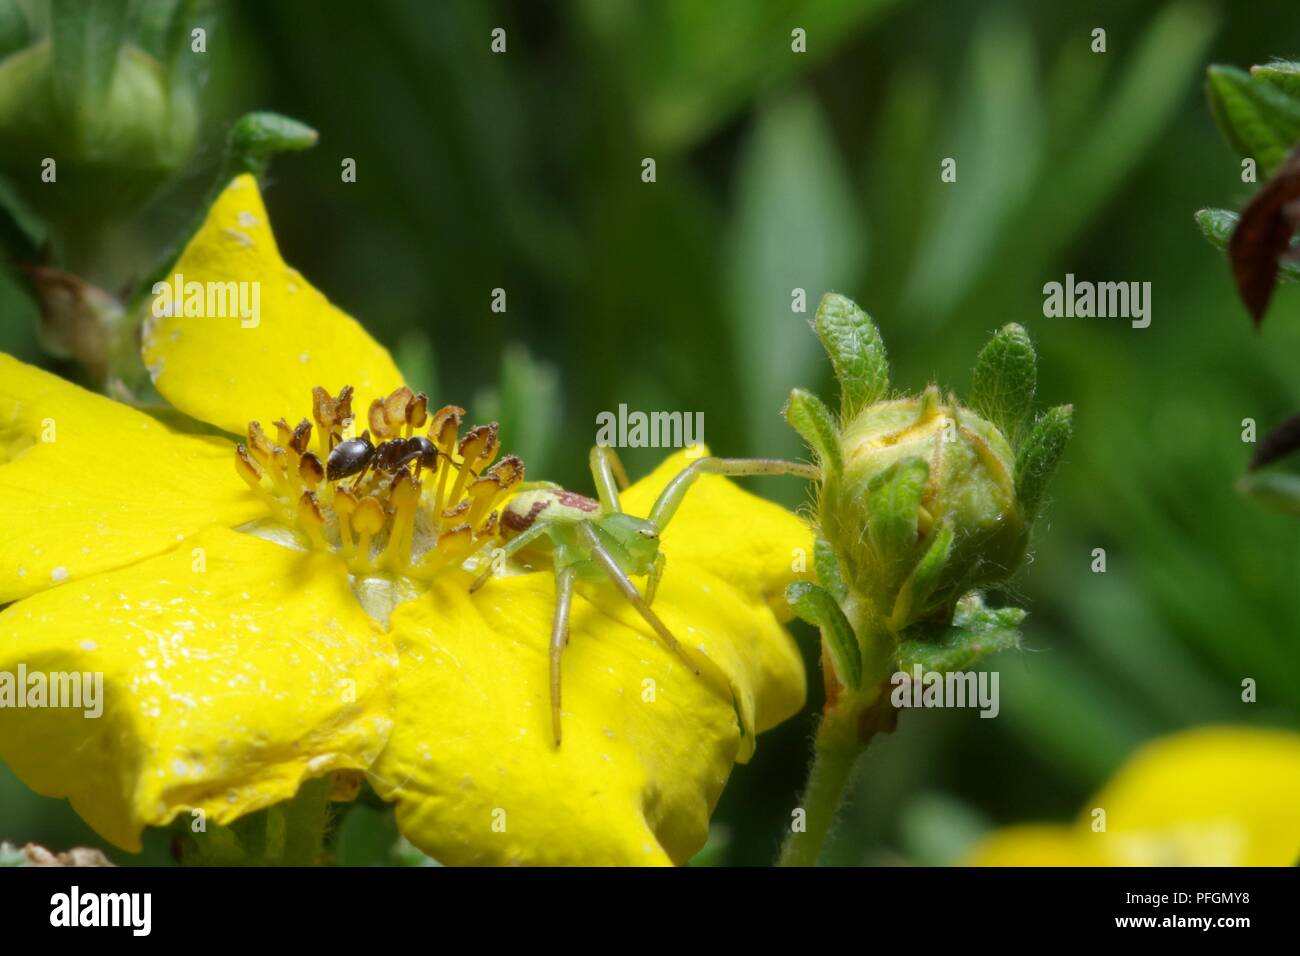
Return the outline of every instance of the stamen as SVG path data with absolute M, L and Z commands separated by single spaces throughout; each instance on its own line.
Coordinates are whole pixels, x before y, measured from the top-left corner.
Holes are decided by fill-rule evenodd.
M 324 535 L 325 519 L 315 494 L 306 490 L 298 500 L 298 523 L 304 529 L 315 546 L 323 550 L 327 548 Z
M 292 427 L 285 417 L 275 421 L 276 441 L 270 440 L 258 422 L 249 422 L 247 443 L 236 447 L 236 469 L 242 479 L 268 506 L 277 521 L 296 527 L 317 549 L 337 551 L 354 574 L 371 575 L 377 571 L 425 580 L 438 569 L 459 564 L 499 535 L 499 504 L 524 480 L 523 462 L 511 454 L 492 464 L 500 448 L 497 424 L 476 426 L 460 439 L 464 409 L 449 404 L 430 416 L 427 396 L 402 387 L 370 405 L 367 418 L 371 428 L 355 438 L 351 387 L 344 387 L 335 398 L 319 386 L 312 391 L 312 408 L 317 440 L 312 443 L 313 423 L 305 418 Z M 387 528 L 381 553 L 375 554 L 374 541 Z M 330 529 L 332 513 L 338 536 Z

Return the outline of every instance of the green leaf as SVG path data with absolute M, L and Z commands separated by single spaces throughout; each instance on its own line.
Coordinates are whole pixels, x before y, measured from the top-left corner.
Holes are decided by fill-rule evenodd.
M 903 628 L 918 609 L 924 609 L 926 602 L 934 591 L 939 582 L 951 551 L 955 536 L 952 526 L 946 522 L 937 531 L 929 548 L 900 588 L 889 621 L 891 627 L 896 630 Z
M 107 100 L 127 26 L 127 0 L 52 0 L 50 28 L 53 58 L 53 88 L 56 105 L 68 116 L 89 122 Z
M 1037 360 L 1036 353 L 1028 335 L 1022 326 L 1012 323 L 1003 327 L 978 355 L 974 371 L 971 406 L 976 412 L 996 425 L 1012 443 L 1016 443 L 1033 404 L 1037 381 Z
M 1204 208 L 1195 213 L 1195 220 L 1205 238 L 1219 250 L 1226 252 L 1229 242 L 1239 220 L 1239 215 L 1228 210 L 1213 208 Z M 1300 263 L 1288 261 L 1284 259 L 1279 262 L 1279 282 L 1286 283 L 1300 281 Z M 1300 248 L 1300 243 L 1293 243 L 1293 248 Z
M 838 601 L 842 601 L 848 594 L 848 586 L 844 581 L 841 565 L 832 545 L 825 539 L 817 537 L 814 543 L 814 565 L 819 583 Z
M 801 436 L 818 457 L 819 462 L 830 477 L 837 477 L 843 467 L 843 459 L 840 446 L 838 428 L 832 412 L 817 396 L 803 389 L 795 388 L 791 392 L 783 414 L 787 421 Z
M 1022 445 L 1017 456 L 1015 475 L 1017 497 L 1026 521 L 1033 522 L 1042 504 L 1046 490 L 1072 432 L 1072 406 L 1057 406 L 1040 416 Z
M 886 351 L 878 329 L 869 316 L 847 297 L 834 293 L 826 293 L 820 303 L 814 319 L 815 329 L 832 362 L 841 389 L 841 420 L 846 422 L 852 419 L 861 408 L 879 401 L 887 394 L 889 385 L 889 369 Z
M 952 626 L 943 629 L 936 638 L 913 638 L 900 643 L 898 651 L 898 670 L 909 671 L 918 663 L 923 670 L 945 672 L 966 670 L 985 657 L 1000 651 L 1019 648 L 1021 639 L 1019 628 L 1027 612 L 1018 608 L 988 609 L 978 594 L 970 594 L 959 602 Z
M 786 600 L 798 618 L 819 628 L 837 677 L 842 685 L 851 690 L 856 690 L 861 684 L 862 668 L 860 649 L 852 628 L 836 600 L 827 590 L 809 582 L 795 582 L 786 589 Z
M 1250 71 L 1251 75 L 1270 84 L 1300 102 L 1300 62 L 1279 60 L 1268 64 L 1253 66 Z
M 1208 94 L 1211 108 L 1224 135 L 1241 156 L 1254 158 L 1263 174 L 1267 174 L 1280 164 L 1294 144 L 1300 140 L 1300 101 L 1293 98 L 1273 84 L 1230 66 L 1211 66 L 1208 70 Z
M 919 510 L 929 473 L 929 465 L 923 458 L 913 456 L 897 461 L 871 479 L 868 488 L 868 536 L 883 566 L 897 567 L 910 560 L 917 543 Z
M 1272 510 L 1296 517 L 1300 517 L 1300 475 L 1278 471 L 1248 474 L 1238 480 L 1236 486 L 1238 493 Z

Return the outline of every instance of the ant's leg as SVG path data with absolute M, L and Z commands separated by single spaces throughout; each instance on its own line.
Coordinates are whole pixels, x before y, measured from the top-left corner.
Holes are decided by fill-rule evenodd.
M 819 469 L 812 465 L 775 459 L 726 459 L 714 457 L 705 457 L 691 464 L 672 479 L 660 494 L 651 511 L 649 519 L 661 532 L 670 522 L 689 488 L 701 474 L 712 474 L 733 477 L 765 475 L 794 475 L 813 480 L 821 478 Z
M 645 598 L 647 606 L 652 606 L 666 566 L 666 557 L 661 550 L 656 557 L 648 577 Z
M 603 546 L 591 522 L 582 520 L 578 526 L 579 533 L 594 559 L 599 563 L 606 574 L 659 637 L 665 645 L 682 659 L 693 673 L 698 676 L 702 673 L 689 658 L 680 643 L 662 621 L 651 609 L 632 582 L 614 558 Z
M 607 446 L 598 445 L 592 447 L 589 457 L 589 464 L 603 513 L 616 513 L 622 511 L 618 491 L 627 485 L 626 476 L 621 463 L 613 449 Z
M 537 522 L 505 545 L 500 556 L 502 560 L 508 559 L 546 533 L 548 526 L 541 522 Z M 496 555 L 489 562 L 487 567 L 474 582 L 470 588 L 470 593 L 474 593 L 482 587 L 493 575 L 496 565 Z
M 568 642 L 569 621 L 575 574 L 572 566 L 555 570 L 556 603 L 550 645 L 550 689 L 553 732 L 556 746 L 561 745 L 561 661 L 563 651 Z

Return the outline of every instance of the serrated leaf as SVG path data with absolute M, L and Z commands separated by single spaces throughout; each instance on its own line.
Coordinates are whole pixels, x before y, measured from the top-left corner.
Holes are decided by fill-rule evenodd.
M 50 11 L 50 30 L 53 70 L 52 80 L 55 102 L 65 115 L 88 121 L 107 101 L 127 26 L 127 0 L 97 0 L 93 3 L 82 0 L 52 0 Z
M 1244 496 L 1272 510 L 1295 517 L 1300 517 L 1300 475 L 1287 472 L 1274 471 L 1248 474 L 1239 479 L 1236 485 L 1237 491 Z
M 1254 157 L 1263 173 L 1268 174 L 1282 162 L 1293 145 L 1300 140 L 1300 101 L 1293 98 L 1271 83 L 1231 66 L 1211 66 L 1208 70 L 1208 94 L 1212 111 L 1229 143 L 1244 157 Z
M 844 580 L 841 565 L 832 545 L 819 536 L 814 543 L 814 566 L 819 583 L 825 589 L 838 601 L 843 600 L 848 593 L 848 587 Z
M 1226 253 L 1229 242 L 1239 220 L 1238 214 L 1228 210 L 1216 208 L 1204 208 L 1195 213 L 1195 220 L 1204 237 L 1216 248 Z M 1300 263 L 1283 260 L 1280 264 L 1278 281 L 1284 283 L 1300 281 Z M 1292 249 L 1300 249 L 1300 243 L 1293 242 Z
M 934 637 L 912 638 L 901 642 L 898 651 L 899 670 L 910 671 L 918 663 L 923 670 L 945 672 L 966 670 L 984 658 L 999 651 L 1019 648 L 1021 638 L 1019 627 L 1027 613 L 1021 608 L 987 608 L 978 594 L 971 594 L 959 601 L 952 625 L 943 629 Z
M 905 627 L 915 610 L 923 607 L 937 585 L 948 560 L 955 537 L 952 526 L 945 522 L 937 531 L 928 549 L 899 590 L 889 622 L 891 627 L 896 630 Z
M 819 628 L 837 677 L 844 687 L 854 691 L 860 686 L 862 670 L 861 653 L 852 628 L 836 600 L 828 591 L 810 582 L 795 582 L 786 589 L 786 600 L 798 618 Z
M 868 485 L 868 536 L 879 559 L 887 567 L 899 567 L 912 556 L 917 544 L 919 512 L 921 501 L 929 475 L 929 464 L 921 457 L 908 457 L 894 463 L 873 478 Z
M 1026 438 L 1017 456 L 1015 477 L 1017 496 L 1025 520 L 1032 522 L 1041 507 L 1047 487 L 1072 433 L 1072 406 L 1058 406 L 1041 415 Z
M 996 425 L 1011 442 L 1015 443 L 1032 408 L 1037 382 L 1037 356 L 1029 336 L 1022 326 L 1012 323 L 999 330 L 979 354 L 974 370 L 970 405 L 979 414 Z
M 783 413 L 786 420 L 800 435 L 817 456 L 829 477 L 837 477 L 843 468 L 843 459 L 839 439 L 838 427 L 832 412 L 817 396 L 803 389 L 795 388 L 791 392 Z
M 886 350 L 877 327 L 868 315 L 847 297 L 834 293 L 826 293 L 819 304 L 814 321 L 815 329 L 831 360 L 841 390 L 841 420 L 848 422 L 862 408 L 884 398 L 889 388 L 889 368 Z

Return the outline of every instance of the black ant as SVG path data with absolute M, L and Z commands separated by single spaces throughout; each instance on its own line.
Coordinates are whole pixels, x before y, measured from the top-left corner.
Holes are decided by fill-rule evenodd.
M 421 468 L 435 468 L 440 450 L 427 438 L 423 436 L 391 439 L 374 445 L 367 430 L 359 437 L 342 441 L 330 451 L 326 465 L 326 476 L 329 481 L 337 481 L 357 474 L 356 484 L 360 483 L 371 466 L 383 474 L 394 474 L 414 460 L 417 465 L 417 476 Z

